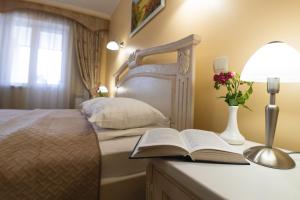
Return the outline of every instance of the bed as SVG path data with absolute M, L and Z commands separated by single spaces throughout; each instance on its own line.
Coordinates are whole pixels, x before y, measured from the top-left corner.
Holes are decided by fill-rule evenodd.
M 0 199 L 102 199 L 145 199 L 145 172 L 147 160 L 139 159 L 133 160 L 127 158 L 142 133 L 154 126 L 143 127 L 134 134 L 130 134 L 126 137 L 116 137 L 108 139 L 103 139 L 103 131 L 96 131 L 93 127 L 78 110 L 34 110 L 30 111 L 0 110 Z M 158 110 L 169 119 L 169 126 L 180 130 L 193 127 L 194 87 L 194 74 L 195 62 L 194 47 L 201 41 L 197 35 L 192 35 L 172 43 L 137 51 L 123 64 L 115 74 L 116 91 L 114 97 L 135 99 L 146 103 Z M 143 64 L 143 59 L 149 56 L 171 52 L 177 53 L 177 58 L 175 62 L 170 64 Z M 106 135 L 115 134 L 114 130 L 106 130 Z M 122 132 L 127 130 L 118 130 Z

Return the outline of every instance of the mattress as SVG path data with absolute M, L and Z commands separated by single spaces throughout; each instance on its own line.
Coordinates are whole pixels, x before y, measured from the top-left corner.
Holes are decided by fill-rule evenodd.
M 136 176 L 140 176 L 145 174 L 146 167 L 148 163 L 148 159 L 130 159 L 128 158 L 130 154 L 140 137 L 141 136 L 132 136 L 130 137 L 126 137 L 118 138 L 110 140 L 102 141 L 101 140 L 100 145 L 102 156 L 102 172 L 101 185 L 106 184 L 132 178 Z
M 132 179 L 138 176 L 145 176 L 146 167 L 148 163 L 148 159 L 129 159 L 130 154 L 141 136 L 148 130 L 155 128 L 161 127 L 165 127 L 169 124 L 158 124 L 160 125 L 155 125 L 138 128 L 129 129 L 121 130 L 108 129 L 100 128 L 94 125 L 93 127 L 96 134 L 97 134 L 101 150 L 102 168 L 101 167 L 102 172 L 101 181 L 102 185 L 126 180 L 127 179 Z

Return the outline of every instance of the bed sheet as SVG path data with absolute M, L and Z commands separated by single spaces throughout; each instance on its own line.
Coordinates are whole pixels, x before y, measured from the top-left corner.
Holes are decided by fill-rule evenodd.
M 102 141 L 101 140 L 100 145 L 102 156 L 102 174 L 101 183 L 104 184 L 108 183 L 115 182 L 143 174 L 145 173 L 146 167 L 148 163 L 148 159 L 129 159 L 129 156 L 140 137 L 141 136 L 133 136 L 127 137 L 118 138 L 110 140 Z

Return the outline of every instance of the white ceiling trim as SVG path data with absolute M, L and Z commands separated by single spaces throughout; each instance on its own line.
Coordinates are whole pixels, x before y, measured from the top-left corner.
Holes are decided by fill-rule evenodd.
M 70 10 L 86 14 L 98 17 L 109 20 L 112 19 L 110 18 L 112 17 L 107 14 L 102 12 L 89 10 L 90 9 L 83 8 L 76 6 L 62 3 L 58 2 L 53 2 L 49 0 L 43 0 L 42 3 L 43 4 L 51 6 L 53 6 Z M 40 3 L 41 5 L 41 1 L 39 0 L 24 0 L 27 1 L 31 2 Z

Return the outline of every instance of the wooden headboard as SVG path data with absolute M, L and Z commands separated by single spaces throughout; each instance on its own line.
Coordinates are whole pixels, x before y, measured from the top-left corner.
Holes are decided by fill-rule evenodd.
M 115 97 L 125 97 L 137 99 L 145 102 L 160 110 L 164 115 L 170 119 L 171 127 L 180 130 L 189 128 L 193 128 L 194 108 L 194 93 L 195 77 L 194 73 L 195 69 L 195 53 L 194 46 L 200 43 L 200 37 L 196 35 L 189 35 L 189 36 L 175 42 L 159 46 L 136 51 L 129 58 L 119 69 L 114 75 L 116 88 Z M 147 56 L 172 52 L 177 52 L 177 58 L 174 63 L 166 64 L 143 64 L 143 59 Z

